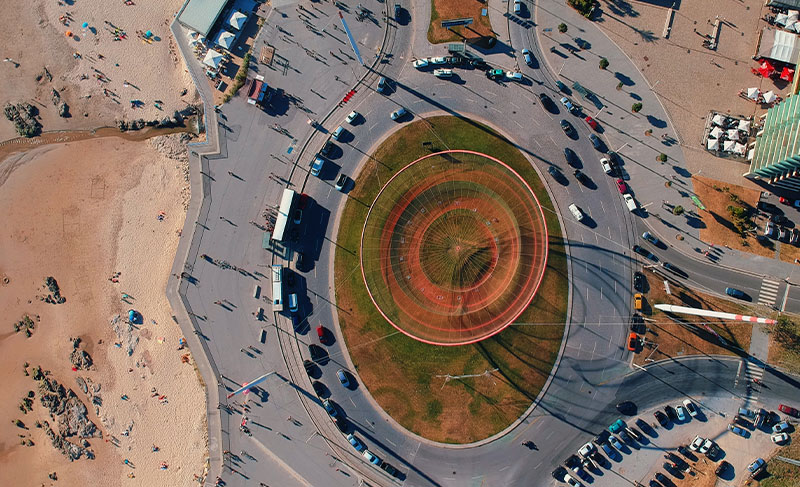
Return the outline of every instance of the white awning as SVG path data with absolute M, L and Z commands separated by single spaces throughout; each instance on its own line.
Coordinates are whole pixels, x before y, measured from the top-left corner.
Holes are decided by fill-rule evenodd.
M 214 50 L 209 50 L 206 55 L 203 63 L 208 66 L 217 69 L 223 58 L 222 54 Z
M 707 141 L 707 148 L 710 150 L 719 150 L 719 140 L 710 138 Z
M 724 125 L 725 119 L 725 117 L 720 114 L 716 114 L 712 119 L 712 123 L 716 125 Z
M 730 139 L 734 140 L 738 140 L 739 136 L 739 133 L 737 129 L 729 129 L 727 132 L 727 138 Z
M 749 133 L 751 125 L 751 122 L 748 120 L 740 120 L 738 126 L 738 130 L 742 131 L 747 132 Z
M 235 35 L 229 32 L 225 31 L 221 31 L 217 37 L 215 43 L 220 46 L 229 51 L 233 44 L 235 37 Z
M 746 146 L 742 144 L 738 143 L 734 146 L 733 152 L 737 154 L 744 155 L 746 150 Z
M 776 25 L 785 26 L 788 22 L 788 15 L 786 14 L 780 13 L 776 15 L 775 19 L 775 23 Z
M 774 102 L 777 98 L 777 97 L 773 91 L 769 91 L 765 93 L 764 92 L 763 98 L 764 96 L 764 102 L 766 103 L 770 103 Z
M 748 98 L 753 100 L 757 100 L 760 94 L 760 90 L 758 88 L 754 87 L 752 88 L 748 88 L 747 91 L 747 96 Z
M 733 151 L 736 145 L 736 142 L 729 140 L 723 142 L 723 150 L 728 152 Z
M 710 132 L 710 137 L 715 138 L 715 139 L 720 137 L 724 132 L 720 127 L 714 127 Z
M 783 62 L 793 66 L 797 64 L 798 53 L 800 46 L 797 41 L 797 34 L 781 30 L 765 27 L 762 32 L 760 43 L 755 59 L 765 58 Z
M 236 29 L 239 30 L 243 27 L 247 20 L 247 16 L 241 12 L 235 11 L 229 19 L 229 24 Z

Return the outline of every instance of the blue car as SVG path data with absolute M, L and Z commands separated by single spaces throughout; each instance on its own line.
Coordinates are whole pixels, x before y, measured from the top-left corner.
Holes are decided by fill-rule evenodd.
M 725 293 L 730 296 L 740 299 L 744 297 L 744 293 L 740 290 L 734 288 L 728 287 L 725 289 Z
M 365 445 L 356 437 L 351 433 L 347 437 L 348 442 L 359 452 L 365 451 L 366 449 Z
M 619 419 L 613 423 L 609 426 L 608 430 L 612 433 L 617 433 L 623 429 L 624 429 L 626 425 L 625 424 L 623 420 Z

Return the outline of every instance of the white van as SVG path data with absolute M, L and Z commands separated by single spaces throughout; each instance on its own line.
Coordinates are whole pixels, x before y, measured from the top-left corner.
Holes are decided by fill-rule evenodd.
M 453 71 L 452 69 L 442 68 L 438 68 L 440 69 L 435 69 L 433 72 L 434 76 L 441 78 L 448 78 L 453 76 Z
M 572 214 L 577 221 L 580 222 L 584 219 L 585 216 L 581 209 L 575 204 L 574 203 L 570 205 L 569 204 L 569 209 Z
M 625 202 L 625 203 L 630 212 L 635 212 L 638 208 L 638 207 L 634 199 L 630 194 L 626 193 L 622 195 Z
M 296 293 L 293 293 L 289 295 L 288 299 L 289 311 L 293 313 L 297 312 L 298 310 L 298 297 Z

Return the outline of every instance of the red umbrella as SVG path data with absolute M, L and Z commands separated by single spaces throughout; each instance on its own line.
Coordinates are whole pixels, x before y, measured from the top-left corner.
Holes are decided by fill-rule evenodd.
M 775 70 L 775 68 L 768 62 L 770 61 L 764 60 L 758 70 L 761 75 L 765 77 L 770 77 Z
M 793 77 L 795 70 L 787 67 L 784 67 L 781 73 L 780 78 L 786 81 L 792 82 L 793 78 Z

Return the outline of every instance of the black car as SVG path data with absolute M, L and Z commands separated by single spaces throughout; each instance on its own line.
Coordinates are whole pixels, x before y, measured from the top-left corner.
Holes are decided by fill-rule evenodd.
M 675 421 L 677 420 L 677 412 L 672 406 L 668 405 L 664 407 L 664 410 L 670 420 Z
M 538 96 L 542 105 L 549 110 L 553 107 L 555 106 L 555 105 L 552 99 L 545 93 L 539 93 L 539 95 Z
M 319 154 L 325 157 L 328 157 L 333 150 L 334 150 L 336 146 L 331 142 L 329 141 L 325 143 L 325 144 Z
M 583 184 L 588 185 L 590 181 L 588 177 L 588 176 L 578 169 L 575 169 L 573 173 L 577 180 Z
M 551 474 L 553 478 L 560 482 L 564 481 L 565 476 L 567 473 L 566 468 L 560 466 L 554 470 Z
M 649 485 L 649 487 L 663 487 L 662 485 L 655 480 L 650 480 Z
M 777 225 L 786 225 L 790 222 L 788 218 L 781 214 L 773 214 L 769 219 Z
M 635 403 L 631 401 L 624 401 L 617 404 L 616 408 L 620 413 L 631 416 L 636 414 L 637 410 L 637 407 Z
M 555 179 L 557 180 L 561 180 L 563 179 L 563 175 L 559 169 L 555 166 L 551 165 L 550 167 L 549 165 L 547 170 L 550 175 Z
M 580 168 L 580 160 L 577 155 L 573 150 L 569 148 L 565 148 L 563 152 L 564 152 L 565 159 L 568 164 L 576 168 Z
M 619 436 L 623 441 L 624 442 L 629 443 L 633 443 L 634 441 L 632 437 L 623 429 L 624 430 L 620 430 L 618 434 Z
M 387 472 L 389 475 L 396 476 L 398 472 L 393 466 L 385 462 L 381 462 L 380 468 Z
M 720 462 L 715 471 L 715 475 L 719 476 L 730 467 L 730 464 L 726 461 L 724 460 Z
M 662 265 L 663 268 L 681 277 L 686 278 L 689 276 L 686 272 L 672 264 L 668 262 L 663 262 Z
M 581 465 L 581 459 L 576 455 L 574 454 L 569 457 L 565 460 L 565 465 L 570 468 L 580 467 Z
M 634 273 L 633 280 L 633 286 L 635 290 L 640 292 L 644 292 L 645 275 L 638 271 Z
M 663 484 L 668 485 L 669 485 L 669 481 L 667 477 L 663 474 L 661 472 L 657 472 L 655 475 L 655 479 Z
M 654 414 L 655 417 L 660 424 L 665 427 L 669 424 L 669 420 L 667 416 L 663 413 L 660 411 L 655 411 Z
M 630 319 L 630 330 L 638 334 L 643 335 L 646 333 L 646 328 L 643 317 L 639 313 L 634 313 Z
M 565 134 L 570 135 L 573 133 L 573 129 L 571 125 L 567 120 L 563 119 L 560 121 L 560 125 Z
M 471 60 L 469 64 L 470 64 L 473 68 L 483 70 L 485 71 L 490 69 L 490 65 L 483 60 Z

